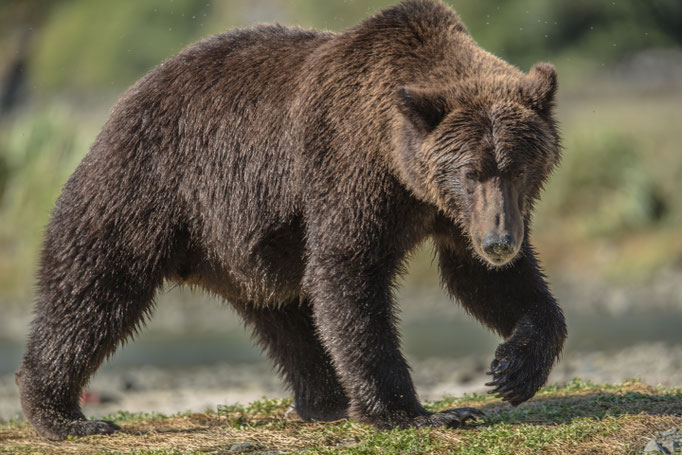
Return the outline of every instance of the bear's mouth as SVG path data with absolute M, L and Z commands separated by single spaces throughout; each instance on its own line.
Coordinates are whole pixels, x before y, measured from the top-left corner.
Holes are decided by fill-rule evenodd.
M 506 265 L 512 262 L 516 258 L 516 254 L 504 256 L 498 255 L 492 255 L 484 254 L 483 257 L 487 262 L 496 267 L 501 267 Z

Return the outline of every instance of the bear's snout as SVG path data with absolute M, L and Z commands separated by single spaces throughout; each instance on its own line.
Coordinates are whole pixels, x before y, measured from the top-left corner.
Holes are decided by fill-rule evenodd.
M 481 241 L 481 248 L 488 259 L 496 265 L 501 265 L 513 258 L 517 250 L 517 245 L 516 241 L 511 233 L 505 230 L 498 231 L 497 230 L 488 232 L 484 235 Z
M 517 256 L 524 238 L 524 223 L 519 202 L 520 198 L 517 189 L 512 182 L 501 178 L 492 178 L 474 185 L 470 198 L 471 215 L 468 228 L 474 249 L 482 259 L 496 267 L 503 266 L 509 263 Z

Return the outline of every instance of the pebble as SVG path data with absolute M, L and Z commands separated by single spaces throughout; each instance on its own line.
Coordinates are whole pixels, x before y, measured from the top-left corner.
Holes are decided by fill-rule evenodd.
M 237 443 L 232 445 L 229 450 L 230 453 L 242 453 L 251 451 L 256 449 L 257 447 L 254 443 L 248 442 L 244 442 L 242 443 Z
M 656 454 L 671 454 L 680 453 L 682 450 L 682 431 L 678 428 L 672 428 L 661 433 L 660 433 L 648 442 L 644 449 L 643 454 L 647 455 Z
M 337 446 L 347 448 L 356 446 L 359 442 L 354 438 L 348 438 L 346 439 L 340 440 Z

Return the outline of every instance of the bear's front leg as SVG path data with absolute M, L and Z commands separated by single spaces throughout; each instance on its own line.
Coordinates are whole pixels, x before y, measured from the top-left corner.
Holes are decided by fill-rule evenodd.
M 467 421 L 484 415 L 479 411 L 471 408 L 455 409 L 439 413 L 430 413 L 421 406 L 417 398 L 406 362 L 400 351 L 391 295 L 391 285 L 396 264 L 385 256 L 382 261 L 365 251 L 345 252 L 336 250 L 336 254 L 322 255 L 317 252 L 310 259 L 306 286 L 312 297 L 315 323 L 321 339 L 332 358 L 337 374 L 350 400 L 349 415 L 356 420 L 371 423 L 381 429 L 412 426 L 459 427 Z M 374 253 L 387 251 L 378 249 Z
M 531 398 L 546 381 L 551 370 L 561 352 L 567 331 L 563 313 L 549 290 L 538 264 L 531 246 L 526 242 L 514 262 L 501 268 L 494 268 L 483 263 L 481 259 L 472 256 L 465 246 L 452 243 L 438 242 L 437 247 L 442 277 L 450 292 L 472 315 L 506 339 L 497 349 L 489 373 L 494 378 L 486 385 L 494 387 L 491 391 L 512 404 L 517 405 Z

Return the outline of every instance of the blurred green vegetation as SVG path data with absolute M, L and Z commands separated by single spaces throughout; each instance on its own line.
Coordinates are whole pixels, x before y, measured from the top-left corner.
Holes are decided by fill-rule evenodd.
M 28 64 L 31 84 L 40 95 L 68 92 L 69 96 L 92 96 L 92 92 L 118 93 L 162 60 L 202 37 L 258 22 L 278 22 L 339 30 L 354 24 L 370 14 L 395 2 L 390 0 L 336 0 L 321 2 L 314 0 L 232 0 L 228 2 L 184 0 L 121 0 L 114 2 L 99 0 L 3 0 L 0 4 L 0 27 L 5 30 L 0 42 L 7 46 L 5 53 L 11 52 L 12 33 L 25 27 L 34 28 Z M 652 1 L 530 0 L 501 1 L 497 0 L 450 0 L 450 4 L 457 10 L 472 33 L 483 47 L 525 69 L 537 60 L 555 60 L 559 57 L 571 57 L 575 60 L 609 64 L 644 48 L 678 46 L 682 41 L 682 3 L 677 0 L 656 0 Z
M 668 57 L 658 57 L 653 66 L 638 71 L 636 56 L 670 48 L 672 59 L 679 58 L 682 41 L 682 2 L 675 0 L 594 2 L 589 0 L 451 0 L 452 4 L 480 45 L 524 69 L 539 60 L 555 62 L 562 80 L 558 112 L 564 136 L 564 162 L 551 180 L 537 212 L 535 233 L 543 259 L 552 268 L 617 280 L 645 279 L 662 268 L 682 266 L 682 196 L 678 182 L 682 181 L 682 132 L 680 126 L 682 95 L 680 72 L 664 77 L 671 70 Z M 0 0 L 0 300 L 29 300 L 42 233 L 59 190 L 88 149 L 117 95 L 151 68 L 190 43 L 214 33 L 259 22 L 277 22 L 338 31 L 395 2 L 388 0 L 234 0 L 226 1 L 160 0 L 106 2 L 102 0 Z M 412 268 L 412 279 L 434 282 L 430 254 L 418 253 Z
M 88 149 L 96 133 L 96 126 L 77 118 L 73 110 L 62 104 L 52 104 L 42 109 L 21 114 L 2 125 L 0 140 L 0 155 L 7 180 L 0 201 L 0 290 L 0 296 L 6 294 L 27 297 L 35 270 L 43 230 L 60 189 Z

